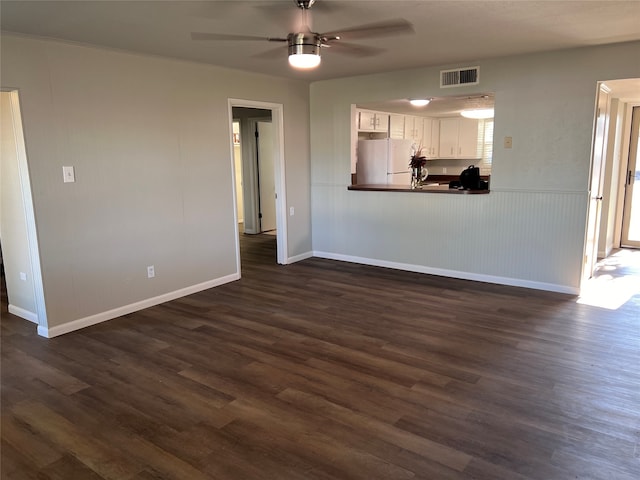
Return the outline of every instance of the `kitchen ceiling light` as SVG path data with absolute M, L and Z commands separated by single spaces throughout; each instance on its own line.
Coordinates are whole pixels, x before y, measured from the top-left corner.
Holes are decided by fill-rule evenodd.
M 494 108 L 485 108 L 483 109 L 476 109 L 464 110 L 460 112 L 463 117 L 474 119 L 486 119 L 494 117 Z
M 320 51 L 321 45 L 321 39 L 318 35 L 299 33 L 297 34 L 290 34 L 288 37 L 289 62 L 292 67 L 300 69 L 311 69 L 317 67 L 321 61 Z
M 425 106 L 429 104 L 431 100 L 427 99 L 410 99 L 410 104 L 417 107 Z

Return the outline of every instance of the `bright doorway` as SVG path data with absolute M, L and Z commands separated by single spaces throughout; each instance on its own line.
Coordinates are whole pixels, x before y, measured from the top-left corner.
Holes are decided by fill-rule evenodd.
M 640 106 L 633 107 L 631 133 L 628 166 L 626 176 L 625 196 L 624 201 L 622 231 L 621 246 L 626 247 L 640 248 L 640 158 L 639 154 L 640 126 Z

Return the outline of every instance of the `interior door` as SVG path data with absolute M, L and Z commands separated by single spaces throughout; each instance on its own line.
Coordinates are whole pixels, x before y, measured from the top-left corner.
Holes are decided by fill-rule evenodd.
M 587 224 L 587 228 L 583 274 L 583 280 L 590 278 L 593 274 L 597 260 L 599 224 L 601 216 L 603 187 L 602 176 L 604 168 L 604 160 L 606 152 L 607 136 L 609 122 L 610 90 L 604 85 L 600 85 L 598 96 L 592 163 Z
M 640 248 L 640 189 L 635 186 L 640 187 L 640 161 L 638 145 L 640 138 L 640 107 L 634 107 L 633 110 L 629 157 L 625 190 L 625 195 L 621 243 L 622 247 L 629 247 Z
M 260 231 L 264 232 L 276 230 L 276 198 L 273 141 L 273 128 L 271 122 L 257 122 L 257 130 L 256 134 L 258 158 L 259 191 Z

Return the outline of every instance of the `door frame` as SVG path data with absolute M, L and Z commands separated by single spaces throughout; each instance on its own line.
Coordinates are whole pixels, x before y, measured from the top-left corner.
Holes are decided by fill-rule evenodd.
M 33 281 L 37 319 L 26 318 L 19 312 L 8 310 L 12 313 L 28 320 L 35 320 L 38 325 L 38 335 L 47 336 L 48 324 L 41 265 L 32 191 L 31 186 L 22 119 L 19 93 L 18 89 L 0 88 L 3 93 L 8 93 L 11 107 L 11 114 L 14 130 L 19 179 L 24 211 L 27 238 L 30 261 L 31 273 Z M 12 252 L 5 249 L 3 253 L 4 257 L 10 256 Z
M 581 287 L 593 274 L 597 261 L 601 214 L 604 185 L 604 174 L 607 158 L 607 145 L 611 99 L 611 91 L 604 82 L 598 82 L 595 101 L 595 108 L 590 165 L 590 173 L 588 186 L 587 209 L 581 278 Z M 605 112 L 601 110 L 601 102 L 606 94 Z M 599 161 L 596 160 L 599 155 Z
M 628 135 L 628 147 L 627 160 L 625 164 L 624 177 L 623 198 L 621 211 L 621 223 L 620 246 L 631 248 L 640 248 L 640 242 L 636 241 L 632 241 L 628 239 L 631 208 L 628 204 L 632 199 L 632 192 L 634 188 L 640 189 L 640 182 L 633 181 L 629 184 L 629 178 L 633 172 L 637 171 L 640 166 L 637 161 L 640 149 L 640 142 L 634 132 L 634 125 L 637 129 L 640 122 L 640 104 L 629 104 L 629 115 L 630 117 Z M 632 152 L 636 153 L 636 158 L 631 157 Z M 640 196 L 640 191 L 635 193 Z M 633 162 L 633 171 L 631 168 Z
M 233 163 L 233 107 L 271 110 L 273 131 L 274 166 L 276 197 L 276 217 L 277 263 L 285 266 L 288 262 L 287 229 L 288 229 L 286 213 L 286 182 L 284 154 L 284 138 L 283 105 L 281 104 L 252 100 L 228 98 L 228 117 L 229 139 L 232 167 L 232 180 L 236 242 L 237 269 L 240 273 L 240 256 L 237 208 L 235 177 L 235 167 Z

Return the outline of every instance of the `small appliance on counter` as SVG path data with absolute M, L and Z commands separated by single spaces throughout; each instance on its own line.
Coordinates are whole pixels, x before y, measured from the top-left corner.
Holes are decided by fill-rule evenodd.
M 474 166 L 475 165 L 471 165 L 461 172 L 460 177 L 460 185 L 462 189 L 469 190 L 488 190 L 488 182 L 480 178 L 479 168 Z

